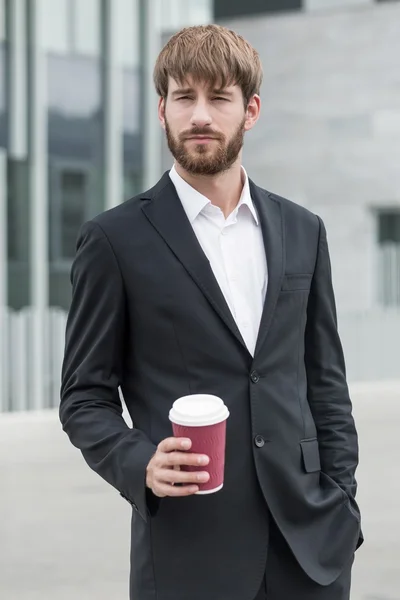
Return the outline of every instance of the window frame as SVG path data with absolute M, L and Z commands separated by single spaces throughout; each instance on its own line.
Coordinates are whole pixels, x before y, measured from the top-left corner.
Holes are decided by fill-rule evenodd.
M 62 176 L 67 172 L 72 172 L 83 173 L 85 177 L 84 206 L 83 212 L 84 218 L 82 224 L 90 219 L 93 213 L 93 195 L 95 192 L 95 180 L 93 164 L 81 160 L 77 161 L 70 159 L 63 159 L 51 157 L 49 161 L 49 262 L 51 271 L 69 271 L 74 257 L 68 257 L 63 256 L 62 242 L 63 221 L 63 203 Z
M 376 276 L 378 281 L 378 285 L 375 289 L 377 303 L 379 307 L 385 310 L 398 310 L 400 307 L 400 293 L 396 300 L 396 291 L 392 298 L 391 294 L 387 294 L 387 289 L 385 283 L 382 266 L 383 256 L 383 250 L 385 246 L 393 245 L 398 247 L 398 251 L 400 256 L 400 228 L 399 231 L 399 240 L 392 242 L 381 242 L 381 224 L 380 220 L 383 215 L 396 215 L 400 220 L 400 204 L 393 204 L 393 203 L 374 208 L 375 222 L 376 263 Z M 400 281 L 400 272 L 399 270 L 398 279 L 393 282 Z

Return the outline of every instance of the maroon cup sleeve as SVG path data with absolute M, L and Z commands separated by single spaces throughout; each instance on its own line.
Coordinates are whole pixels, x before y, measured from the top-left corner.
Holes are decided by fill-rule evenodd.
M 204 454 L 209 456 L 210 460 L 209 464 L 205 466 L 181 466 L 182 470 L 189 471 L 206 471 L 210 474 L 210 478 L 208 482 L 204 484 L 198 484 L 200 491 L 214 490 L 222 485 L 224 480 L 225 455 L 226 435 L 226 420 L 213 425 L 192 427 L 180 425 L 172 423 L 174 436 L 188 438 L 192 441 L 192 445 L 189 452 L 199 454 Z

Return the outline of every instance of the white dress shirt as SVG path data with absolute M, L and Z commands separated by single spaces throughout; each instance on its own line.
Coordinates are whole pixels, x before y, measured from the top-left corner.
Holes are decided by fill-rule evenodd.
M 237 206 L 226 219 L 220 208 L 212 204 L 210 200 L 184 181 L 173 166 L 170 172 L 170 177 L 176 189 L 179 198 L 201 246 L 210 263 L 213 272 L 250 353 L 254 354 L 267 287 L 267 267 L 264 243 L 258 216 L 251 197 L 247 173 L 243 170 L 245 181 L 241 196 Z

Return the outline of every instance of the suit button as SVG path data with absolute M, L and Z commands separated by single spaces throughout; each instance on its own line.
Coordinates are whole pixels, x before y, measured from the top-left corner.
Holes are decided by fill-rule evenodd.
M 259 382 L 260 378 L 260 377 L 257 371 L 254 370 L 250 375 L 251 381 L 256 384 L 257 383 Z
M 260 435 L 256 435 L 254 441 L 256 446 L 259 448 L 263 447 L 265 445 L 265 441 L 263 437 Z

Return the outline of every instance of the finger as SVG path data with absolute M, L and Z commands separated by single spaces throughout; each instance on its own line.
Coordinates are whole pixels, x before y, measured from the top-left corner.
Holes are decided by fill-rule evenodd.
M 176 497 L 189 496 L 195 494 L 200 488 L 196 485 L 187 485 L 179 487 L 173 486 L 166 483 L 158 483 L 153 490 L 156 495 L 162 497 L 168 496 L 171 497 Z
M 179 471 L 171 469 L 163 469 L 158 471 L 155 476 L 157 483 L 168 483 L 172 485 L 175 484 L 189 484 L 204 483 L 208 481 L 210 477 L 208 472 L 197 471 L 195 472 L 190 472 L 179 470 Z
M 180 471 L 180 466 L 178 465 L 174 465 L 173 468 L 173 470 L 178 471 Z M 176 483 L 172 481 L 170 482 L 172 486 L 173 485 Z
M 170 437 L 165 439 L 160 442 L 158 446 L 158 450 L 168 453 L 177 450 L 189 450 L 191 446 L 191 440 L 187 438 Z
M 193 453 L 189 453 L 174 451 L 169 453 L 165 453 L 161 461 L 165 466 L 172 467 L 176 465 L 197 466 L 203 466 L 209 463 L 209 456 Z

